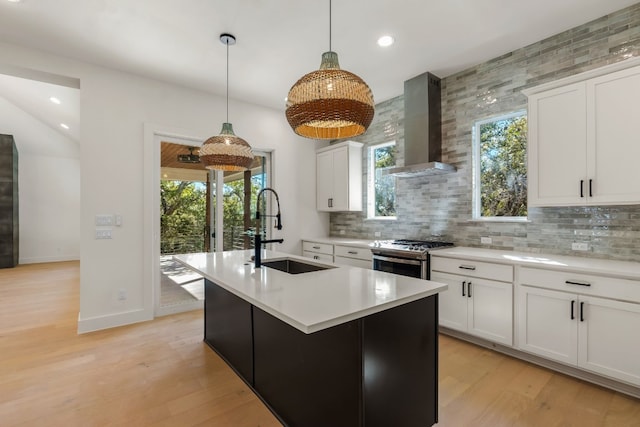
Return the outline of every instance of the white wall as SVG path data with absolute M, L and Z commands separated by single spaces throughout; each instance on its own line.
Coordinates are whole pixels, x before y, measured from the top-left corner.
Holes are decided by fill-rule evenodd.
M 12 66 L 28 68 L 80 79 L 81 91 L 81 218 L 81 292 L 79 331 L 84 332 L 153 318 L 153 295 L 149 272 L 151 263 L 147 253 L 152 244 L 152 233 L 145 228 L 145 223 L 152 221 L 145 205 L 145 124 L 151 123 L 160 128 L 180 129 L 192 136 L 210 136 L 218 133 L 225 116 L 224 98 L 203 93 L 9 44 L 0 44 L 0 60 Z M 327 234 L 329 217 L 315 212 L 315 142 L 297 137 L 290 129 L 282 112 L 244 103 L 230 102 L 230 119 L 236 132 L 257 149 L 274 149 L 274 185 L 281 197 L 284 228 L 280 235 L 286 242 L 280 249 L 300 253 L 300 236 Z M 123 216 L 123 226 L 114 228 L 112 240 L 95 240 L 95 214 L 116 213 Z M 117 301 L 118 290 L 125 290 L 127 297 L 126 301 Z
M 13 135 L 19 154 L 19 264 L 57 261 L 76 260 L 80 258 L 80 154 L 78 145 L 70 139 L 26 113 L 4 98 L 0 98 L 0 133 Z

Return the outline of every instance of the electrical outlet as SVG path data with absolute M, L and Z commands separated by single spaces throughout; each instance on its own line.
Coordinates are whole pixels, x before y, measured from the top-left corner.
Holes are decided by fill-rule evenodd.
M 589 246 L 588 243 L 584 242 L 573 242 L 572 245 L 572 250 L 579 251 L 587 251 L 589 250 Z
M 381 236 L 381 232 L 377 231 L 375 232 L 374 233 L 374 237 L 379 237 Z
M 125 289 L 119 289 L 117 296 L 117 298 L 119 301 L 123 301 L 127 299 L 127 293 Z
M 492 238 L 490 237 L 481 237 L 481 244 L 492 244 Z

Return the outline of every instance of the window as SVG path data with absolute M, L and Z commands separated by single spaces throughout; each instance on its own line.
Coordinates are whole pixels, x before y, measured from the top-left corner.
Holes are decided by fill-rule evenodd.
M 395 195 L 395 177 L 388 175 L 384 175 L 383 171 L 396 165 L 396 145 L 393 141 L 369 147 L 368 186 L 368 218 L 373 219 L 395 219 L 396 212 Z
M 474 219 L 526 219 L 527 213 L 527 183 L 526 160 L 527 123 L 526 112 L 518 112 L 477 122 L 474 127 Z

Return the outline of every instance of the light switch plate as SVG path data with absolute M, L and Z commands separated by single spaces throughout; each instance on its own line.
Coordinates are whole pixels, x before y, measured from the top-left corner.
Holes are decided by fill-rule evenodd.
M 113 215 L 109 215 L 101 214 L 95 216 L 95 225 L 98 226 L 109 226 L 113 225 L 114 220 Z
M 110 229 L 96 229 L 95 232 L 95 239 L 112 239 L 112 230 Z
M 492 238 L 490 237 L 481 237 L 481 244 L 492 244 Z

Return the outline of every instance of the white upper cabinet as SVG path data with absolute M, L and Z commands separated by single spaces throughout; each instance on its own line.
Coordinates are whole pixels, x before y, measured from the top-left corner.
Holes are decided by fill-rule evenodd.
M 587 174 L 586 103 L 585 83 L 579 83 L 537 94 L 529 97 L 528 123 L 529 134 L 528 145 L 528 206 L 585 204 L 584 183 Z
M 317 150 L 316 157 L 317 203 L 317 210 L 330 212 L 343 211 L 362 211 L 362 148 L 363 144 L 351 141 L 347 141 Z
M 638 122 L 640 118 L 640 66 L 621 71 L 587 81 L 587 144 L 588 176 L 590 180 L 589 203 L 596 204 L 640 203 L 640 132 L 638 132 Z
M 612 70 L 610 66 L 605 68 L 574 77 L 568 80 L 584 79 L 577 82 L 547 89 L 536 88 L 524 92 L 529 95 L 528 186 L 528 206 L 551 206 L 629 204 L 640 203 L 640 168 L 636 167 L 640 156 L 640 134 L 633 128 L 640 115 L 640 65 L 591 78 L 586 77 Z M 615 64 L 614 70 L 625 65 Z

